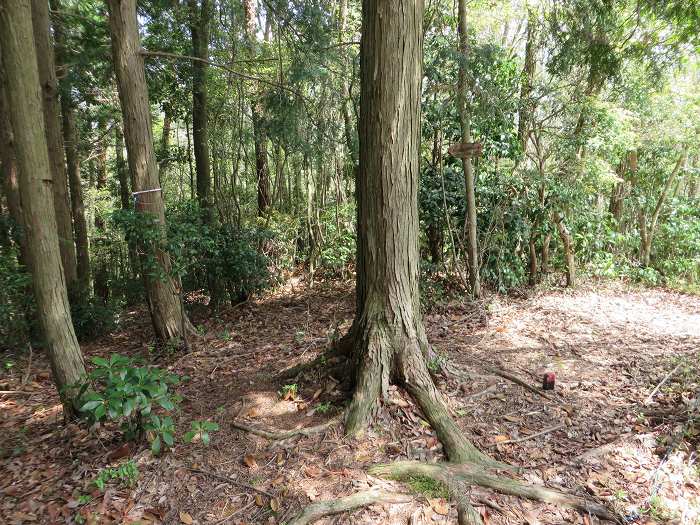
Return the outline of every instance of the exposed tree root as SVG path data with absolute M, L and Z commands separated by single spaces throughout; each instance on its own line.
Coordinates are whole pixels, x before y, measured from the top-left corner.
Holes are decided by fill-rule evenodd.
M 235 420 L 231 422 L 231 427 L 274 441 L 279 441 L 289 439 L 298 436 L 308 436 L 320 433 L 337 424 L 342 421 L 342 414 L 341 414 L 324 423 L 318 425 L 296 429 L 288 430 L 269 430 L 253 427 Z
M 411 497 L 407 495 L 398 493 L 390 492 L 377 488 L 372 488 L 342 498 L 314 503 L 305 507 L 303 511 L 289 522 L 289 525 L 307 525 L 327 516 L 349 511 L 377 503 L 405 503 L 411 501 Z
M 401 461 L 390 464 L 378 465 L 370 469 L 370 474 L 384 477 L 401 478 L 412 476 L 427 476 L 442 482 L 449 487 L 454 487 L 456 482 L 468 485 L 476 485 L 492 489 L 503 494 L 521 497 L 574 509 L 607 520 L 622 523 L 621 517 L 603 505 L 581 497 L 553 490 L 539 485 L 529 484 L 494 474 L 474 465 L 466 464 L 442 463 L 425 463 L 414 461 Z

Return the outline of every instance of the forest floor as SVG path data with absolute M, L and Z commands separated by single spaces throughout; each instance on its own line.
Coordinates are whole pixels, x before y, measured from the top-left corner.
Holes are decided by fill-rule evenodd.
M 360 439 L 346 440 L 338 426 L 316 435 L 275 442 L 232 428 L 233 420 L 262 428 L 289 429 L 325 422 L 340 410 L 347 394 L 338 390 L 343 378 L 312 370 L 298 379 L 296 397 L 279 395 L 285 385 L 274 377 L 285 368 L 318 357 L 334 335 L 348 328 L 355 307 L 352 283 L 319 283 L 312 289 L 294 279 L 278 292 L 224 311 L 211 319 L 203 308 L 192 315 L 203 334 L 189 353 L 155 353 L 148 343 L 152 332 L 144 311 L 131 311 L 118 331 L 83 347 L 87 356 L 140 355 L 189 379 L 177 388 L 184 398 L 176 419 L 178 439 L 173 450 L 154 458 L 146 447 L 124 447 L 118 430 L 108 425 L 90 429 L 73 423 L 65 425 L 46 361 L 36 354 L 27 374 L 27 356 L 18 357 L 0 379 L 0 523 L 131 523 L 238 524 L 285 523 L 309 502 L 349 495 L 370 485 L 411 492 L 410 502 L 378 505 L 327 519 L 322 523 L 387 524 L 424 524 L 455 523 L 455 510 L 438 486 L 416 478 L 409 485 L 368 476 L 367 467 L 399 459 L 442 460 L 441 446 L 409 397 L 396 389 L 373 428 Z M 697 415 L 700 339 L 700 298 L 662 290 L 633 288 L 617 283 L 597 283 L 574 290 L 542 289 L 517 298 L 491 295 L 478 304 L 450 303 L 434 307 L 425 319 L 429 340 L 451 364 L 472 374 L 472 381 L 443 376 L 438 382 L 467 437 L 499 459 L 526 468 L 523 479 L 597 499 L 620 511 L 635 523 L 700 523 L 700 470 L 697 462 L 700 428 L 689 416 Z M 550 505 L 526 501 L 475 488 L 470 497 L 488 524 L 522 524 L 597 523 L 596 519 Z M 100 492 L 92 482 L 102 469 L 130 460 L 137 464 L 140 475 L 134 488 L 113 480 Z M 556 372 L 556 387 L 551 402 L 491 372 L 492 368 L 503 369 L 537 387 L 544 372 Z M 193 420 L 215 420 L 220 426 L 207 448 L 201 443 L 185 444 L 181 438 Z M 646 398 L 672 369 L 676 371 L 648 403 Z M 559 429 L 533 436 L 560 424 Z

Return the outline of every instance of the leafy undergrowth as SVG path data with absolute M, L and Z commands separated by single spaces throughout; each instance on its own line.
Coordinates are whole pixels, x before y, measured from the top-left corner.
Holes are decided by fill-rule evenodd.
M 176 389 L 183 399 L 174 415 L 176 434 L 173 449 L 154 457 L 146 444 L 126 446 L 117 424 L 65 425 L 45 360 L 36 354 L 28 371 L 27 356 L 9 359 L 0 379 L 1 432 L 0 523 L 284 523 L 309 501 L 344 496 L 371 485 L 412 491 L 412 502 L 375 506 L 331 519 L 326 523 L 454 523 L 455 510 L 441 487 L 420 478 L 404 483 L 376 479 L 366 473 L 368 466 L 397 459 L 443 460 L 441 445 L 408 396 L 394 388 L 377 424 L 361 439 L 348 441 L 336 426 L 320 434 L 275 443 L 230 427 L 233 419 L 264 428 L 288 429 L 321 423 L 341 411 L 347 394 L 341 390 L 347 372 L 326 365 L 289 382 L 275 381 L 277 373 L 293 364 L 310 361 L 350 325 L 354 301 L 352 283 L 318 283 L 310 290 L 301 281 L 291 281 L 277 293 L 206 318 L 205 310 L 193 317 L 203 335 L 186 355 L 170 350 L 154 350 L 149 343 L 150 327 L 142 311 L 132 312 L 124 330 L 84 347 L 87 357 L 138 356 L 186 379 Z M 479 304 L 447 304 L 426 316 L 428 336 L 444 359 L 474 375 L 472 382 L 444 376 L 439 381 L 463 430 L 477 444 L 502 460 L 526 467 L 525 480 L 593 497 L 619 509 L 635 523 L 697 523 L 700 518 L 700 473 L 696 464 L 700 427 L 689 416 L 697 417 L 698 349 L 700 342 L 700 298 L 665 291 L 633 289 L 599 283 L 595 289 L 540 291 L 519 299 L 490 296 Z M 531 503 L 474 488 L 470 497 L 488 523 L 595 523 L 594 519 L 548 505 Z M 545 370 L 557 374 L 553 403 L 487 372 L 490 367 L 502 368 L 536 386 Z M 647 397 L 670 370 L 676 371 L 647 404 Z M 512 443 L 560 423 L 564 425 L 551 433 Z

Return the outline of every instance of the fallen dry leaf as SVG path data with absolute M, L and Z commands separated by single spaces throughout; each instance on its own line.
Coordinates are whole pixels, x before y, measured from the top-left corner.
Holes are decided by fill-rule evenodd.
M 445 499 L 441 498 L 437 498 L 433 499 L 429 499 L 430 505 L 434 512 L 440 515 L 445 516 L 449 513 L 449 504 Z
M 185 524 L 186 525 L 192 525 L 194 522 L 194 520 L 190 514 L 186 512 L 180 510 L 179 515 L 181 523 Z
M 249 454 L 245 454 L 243 458 L 243 463 L 251 470 L 256 470 L 258 467 L 257 461 L 256 461 L 255 457 Z

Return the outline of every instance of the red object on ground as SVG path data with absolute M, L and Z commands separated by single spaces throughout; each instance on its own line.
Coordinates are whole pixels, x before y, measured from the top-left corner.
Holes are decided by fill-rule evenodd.
M 542 386 L 543 390 L 554 390 L 555 384 L 555 373 L 551 372 L 548 372 L 544 374 L 543 378 L 543 382 Z

